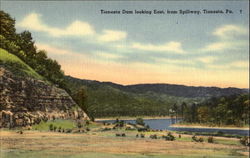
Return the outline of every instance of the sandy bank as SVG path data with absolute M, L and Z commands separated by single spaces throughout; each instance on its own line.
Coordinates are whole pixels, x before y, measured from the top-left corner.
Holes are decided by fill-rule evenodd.
M 217 127 L 219 126 L 210 127 L 212 126 L 197 125 L 190 125 L 178 124 L 174 124 L 172 125 L 171 126 L 171 127 L 184 128 L 204 128 L 219 129 L 227 129 L 242 130 L 249 130 L 249 127 L 233 127 L 223 126 Z

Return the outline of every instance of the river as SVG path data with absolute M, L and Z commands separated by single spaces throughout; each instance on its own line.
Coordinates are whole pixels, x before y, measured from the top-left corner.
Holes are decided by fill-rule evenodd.
M 149 125 L 151 129 L 162 130 L 179 131 L 197 132 L 207 132 L 211 133 L 222 132 L 226 134 L 232 134 L 245 136 L 249 135 L 249 130 L 239 129 L 235 129 L 217 128 L 193 128 L 187 127 L 189 128 L 183 127 L 169 127 L 177 121 L 174 119 L 144 119 L 145 124 Z M 113 123 L 116 121 L 114 120 L 102 120 L 96 122 L 102 122 Z M 134 120 L 122 120 L 125 121 L 127 123 L 131 123 L 135 124 L 136 121 Z M 177 122 L 181 120 L 177 120 L 178 121 Z

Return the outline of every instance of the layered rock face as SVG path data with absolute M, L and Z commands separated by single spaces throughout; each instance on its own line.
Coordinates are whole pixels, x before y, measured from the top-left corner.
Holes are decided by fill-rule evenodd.
M 40 80 L 32 79 L 34 78 L 18 77 L 14 75 L 14 74 L 3 67 L 0 67 L 0 127 L 5 128 L 19 127 L 24 126 L 29 126 L 38 123 L 43 120 L 62 119 L 83 119 L 87 120 L 89 119 L 85 112 L 80 109 L 72 99 L 66 92 L 66 91 L 55 86 Z

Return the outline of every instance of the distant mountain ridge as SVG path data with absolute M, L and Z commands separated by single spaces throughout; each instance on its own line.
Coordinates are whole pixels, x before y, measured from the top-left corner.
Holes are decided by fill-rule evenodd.
M 172 96 L 189 98 L 204 97 L 216 97 L 225 96 L 236 95 L 244 93 L 246 93 L 250 90 L 246 89 L 243 89 L 231 87 L 227 88 L 211 87 L 203 87 L 201 86 L 197 87 L 193 86 L 189 86 L 173 84 L 165 84 L 159 83 L 151 84 L 153 83 L 147 84 L 143 84 L 123 85 L 110 82 L 102 82 L 94 80 L 79 79 L 70 76 L 66 76 L 67 79 L 87 86 L 94 85 L 96 86 L 107 85 L 125 92 L 131 93 L 142 94 L 148 92 L 153 92 L 159 94 L 164 94 Z

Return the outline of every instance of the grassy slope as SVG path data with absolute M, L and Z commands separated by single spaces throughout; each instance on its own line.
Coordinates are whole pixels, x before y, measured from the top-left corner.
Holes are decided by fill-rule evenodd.
M 44 78 L 34 71 L 31 67 L 26 64 L 20 59 L 16 56 L 12 54 L 1 48 L 0 49 L 0 66 L 2 65 L 6 68 L 8 69 L 16 75 L 21 77 L 26 76 L 41 80 L 45 80 Z

